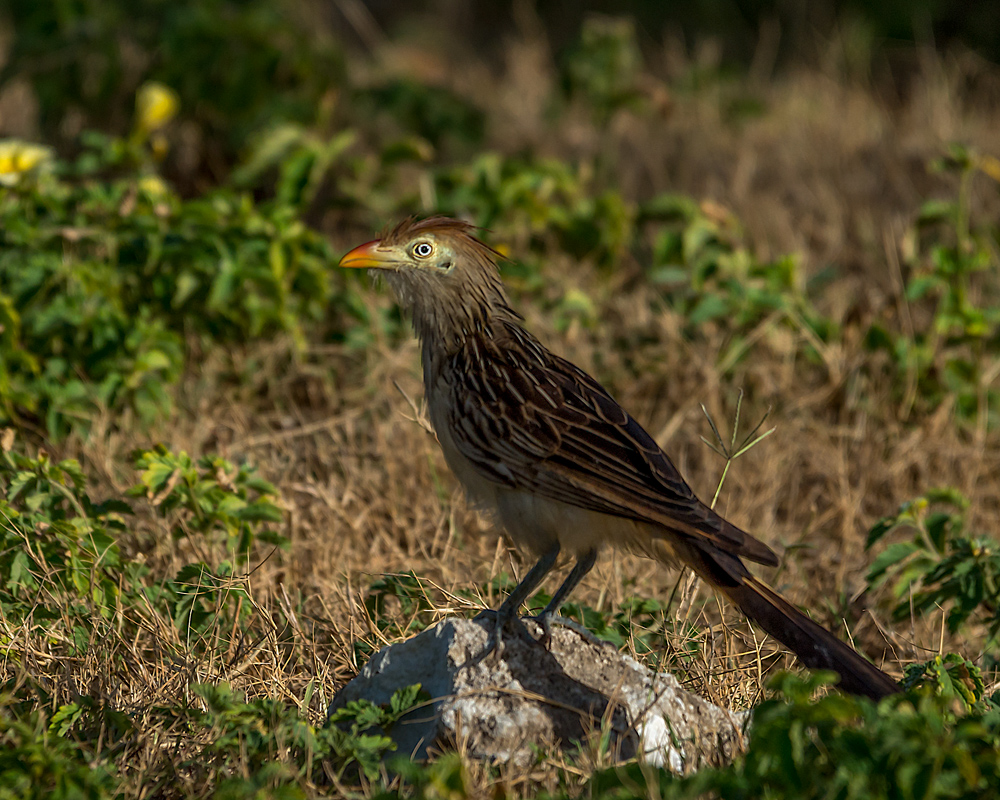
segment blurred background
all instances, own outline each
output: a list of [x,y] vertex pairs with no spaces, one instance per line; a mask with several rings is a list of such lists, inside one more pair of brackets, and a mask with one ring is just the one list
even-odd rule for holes
[[497,2],[485,6],[453,0],[406,3],[353,0],[232,0],[38,3],[27,0],[6,0],[0,9],[0,135],[42,140],[71,153],[84,130],[122,136],[131,130],[136,92],[145,82],[158,81],[176,92],[178,108],[164,171],[186,195],[222,181],[249,156],[255,135],[282,122],[301,125],[323,134],[352,124],[383,141],[394,133],[414,133],[427,148],[421,155],[440,162],[489,146],[514,151],[547,138],[524,128],[530,115],[535,125],[551,125],[567,104],[586,102],[607,119],[622,110],[656,109],[668,120],[673,96],[711,87],[723,91],[721,111],[732,125],[764,113],[764,86],[808,69],[867,84],[892,109],[906,103],[931,54],[964,61],[969,72],[963,91],[996,103],[988,64],[1000,58],[1000,4],[993,2],[743,2],[712,0],[681,4],[653,2]]
[[91,0],[48,4],[7,0],[0,11],[3,26],[2,133],[70,140],[84,128],[123,132],[130,122],[132,98],[143,81],[159,80],[178,91],[185,119],[214,134],[225,118],[233,146],[239,147],[250,128],[279,119],[313,123],[324,92],[349,90],[343,101],[358,99],[347,68],[384,57],[390,45],[424,51],[423,71],[410,75],[448,85],[471,77],[446,71],[470,60],[496,76],[505,69],[511,40],[530,33],[542,39],[565,91],[571,89],[574,55],[580,60],[580,31],[605,14],[629,21],[629,31],[620,31],[618,74],[604,76],[610,82],[644,66],[662,75],[670,65],[665,59],[697,58],[717,77],[754,71],[759,78],[828,60],[830,43],[841,38],[846,68],[877,81],[904,85],[912,78],[919,48],[951,53],[967,51],[994,63],[1000,55],[999,5],[993,2],[828,2],[806,3],[711,0],[682,4],[624,0],[620,2],[498,2],[483,6],[455,1],[396,3],[385,0],[258,0],[161,3],[149,0],[126,3]]

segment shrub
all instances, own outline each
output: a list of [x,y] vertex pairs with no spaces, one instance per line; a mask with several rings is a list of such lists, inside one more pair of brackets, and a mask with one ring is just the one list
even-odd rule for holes
[[202,199],[183,201],[157,176],[137,174],[102,180],[88,176],[98,168],[129,157],[126,143],[91,136],[92,149],[74,165],[56,162],[52,174],[28,174],[14,186],[0,186],[0,424],[24,418],[41,420],[51,435],[59,437],[74,428],[85,428],[98,409],[132,408],[145,421],[170,409],[172,386],[183,372],[187,338],[218,343],[237,343],[285,332],[302,345],[304,322],[321,318],[329,292],[325,269],[332,259],[325,241],[298,221],[292,208],[278,204],[256,206],[249,196],[223,190]]

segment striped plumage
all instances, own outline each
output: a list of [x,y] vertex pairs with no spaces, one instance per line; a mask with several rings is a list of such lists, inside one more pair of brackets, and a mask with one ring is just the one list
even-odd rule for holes
[[651,557],[672,565],[685,564],[796,653],[807,666],[838,671],[843,689],[876,698],[898,691],[897,684],[844,643],[801,613],[749,573],[741,558],[772,566],[779,562],[771,549],[703,504],[649,434],[589,375],[545,348],[521,326],[521,317],[511,308],[497,271],[499,254],[474,237],[471,225],[437,216],[420,221],[407,220],[344,256],[341,266],[379,269],[413,319],[422,347],[426,398],[431,418],[447,461],[475,504],[495,517],[518,547],[534,553],[540,560],[499,609],[495,642],[499,643],[503,627],[564,551],[576,557],[576,565],[543,614],[545,628],[563,600],[593,564],[599,551],[607,545]]

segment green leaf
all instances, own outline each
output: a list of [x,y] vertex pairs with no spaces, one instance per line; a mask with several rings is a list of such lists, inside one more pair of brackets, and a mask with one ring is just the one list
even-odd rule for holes
[[688,316],[689,323],[693,325],[699,325],[705,322],[727,316],[730,312],[730,308],[728,303],[725,298],[717,295],[704,295],[698,302]]
[[868,582],[877,585],[884,580],[885,574],[893,567],[908,559],[913,553],[923,550],[917,542],[898,542],[890,545],[873,561],[866,578]]
[[399,715],[409,710],[416,704],[422,692],[422,688],[421,684],[417,683],[404,688],[397,689],[393,694],[390,700],[390,709],[394,715]]
[[280,508],[271,503],[264,501],[258,501],[248,505],[236,512],[236,515],[240,520],[248,522],[266,522],[279,523],[283,521],[284,517],[283,513]]
[[50,721],[49,730],[61,737],[65,737],[74,724],[79,721],[83,714],[83,710],[77,703],[71,703],[62,706],[54,713]]
[[911,279],[907,285],[905,294],[907,300],[914,301],[918,300],[930,293],[943,288],[945,284],[940,277],[934,274],[919,275]]

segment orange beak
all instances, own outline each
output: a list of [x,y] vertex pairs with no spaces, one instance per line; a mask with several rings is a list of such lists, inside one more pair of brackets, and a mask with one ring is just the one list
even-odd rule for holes
[[354,268],[385,269],[396,263],[396,259],[386,252],[380,252],[380,240],[374,240],[357,247],[348,252],[339,262],[339,266],[345,268]]

